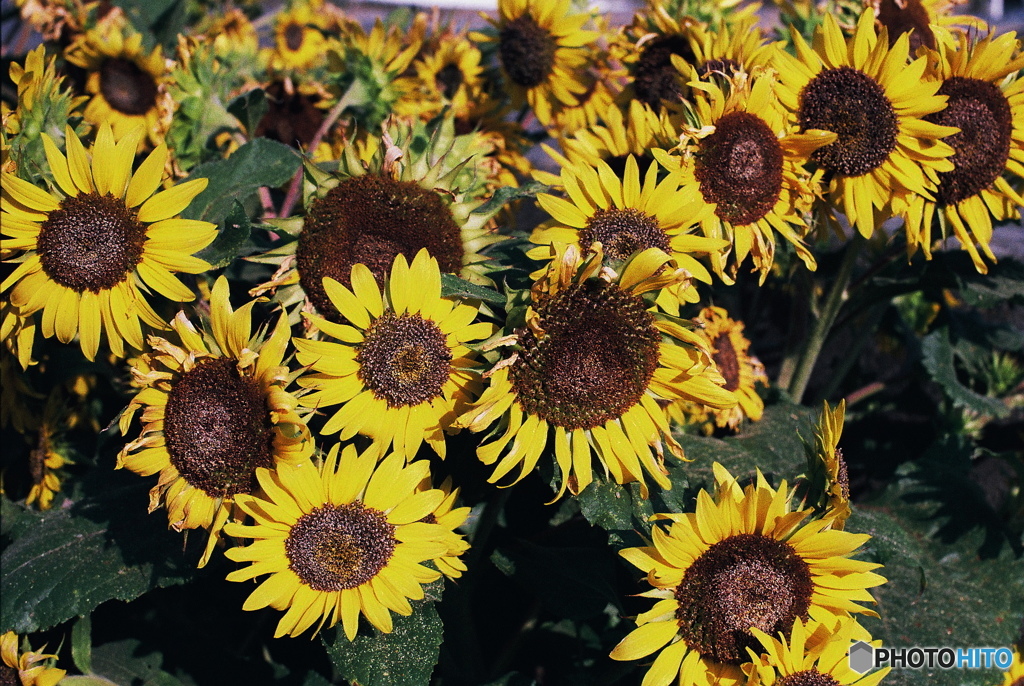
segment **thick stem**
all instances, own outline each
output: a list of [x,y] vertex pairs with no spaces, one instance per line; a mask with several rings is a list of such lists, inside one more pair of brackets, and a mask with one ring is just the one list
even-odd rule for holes
[[866,240],[858,231],[854,231],[853,235],[848,244],[834,281],[825,301],[821,312],[804,346],[788,389],[795,403],[801,402],[816,362],[843,303],[846,298],[846,293],[857,259]]

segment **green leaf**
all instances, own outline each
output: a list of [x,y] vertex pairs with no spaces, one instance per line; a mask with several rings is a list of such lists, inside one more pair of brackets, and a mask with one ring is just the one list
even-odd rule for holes
[[951,344],[948,329],[943,326],[922,338],[922,362],[932,379],[941,386],[954,405],[998,418],[1006,416],[1010,409],[1000,400],[980,395],[962,384],[958,379],[954,361],[954,350]]
[[496,190],[488,201],[473,211],[474,214],[482,214],[491,215],[495,214],[512,201],[525,198],[534,198],[537,194],[549,192],[552,187],[534,180],[531,180],[517,187],[507,186]]
[[92,647],[91,614],[86,614],[76,621],[72,630],[71,643],[71,651],[74,664],[82,673],[92,673]]
[[[149,485],[135,475],[119,472],[100,475],[107,485],[102,496],[84,499],[69,509],[57,509],[39,513],[27,512],[22,515],[31,526],[17,526],[22,532],[0,553],[0,566],[4,571],[0,584],[0,631],[14,630],[18,633],[30,633],[49,628],[74,617],[85,615],[109,599],[132,600],[153,588],[185,583],[193,578],[199,553],[195,544],[185,552],[181,535],[168,530],[164,512],[146,515]],[[200,536],[195,536],[188,542],[201,544]]]
[[165,48],[165,53],[176,45],[177,36],[185,26],[185,2],[181,0],[116,0],[113,4],[121,8],[125,13],[133,26],[143,32],[148,48],[153,39]]
[[126,639],[97,646],[93,652],[94,675],[106,678],[120,686],[182,686],[182,682],[161,668],[163,659],[162,654],[145,650],[138,639]]
[[246,243],[251,233],[251,223],[243,205],[237,199],[233,201],[232,209],[225,219],[217,236],[211,244],[197,254],[196,257],[207,261],[214,270],[228,265],[238,256],[241,249]]
[[295,150],[279,142],[264,138],[257,138],[238,148],[228,159],[208,162],[196,167],[189,176],[189,180],[196,178],[209,178],[208,187],[195,198],[182,214],[182,218],[206,220],[221,225],[232,210],[235,202],[243,203],[255,194],[260,187],[277,187],[291,179],[299,168],[300,159]]
[[1011,258],[1002,258],[998,263],[990,266],[988,274],[978,274],[974,268],[966,268],[956,275],[960,286],[960,294],[966,305],[985,308],[995,307],[1012,300],[1024,301],[1024,263]]
[[321,636],[329,657],[344,678],[361,686],[425,686],[429,683],[437,661],[443,636],[443,627],[434,605],[431,590],[444,582],[440,580],[426,589],[427,593],[425,600],[411,603],[414,612],[408,617],[393,614],[393,632],[386,634],[365,624],[360,627],[360,634],[350,643],[340,625],[333,630],[324,632]]
[[227,111],[234,116],[242,123],[249,138],[253,138],[259,123],[268,110],[268,105],[265,92],[259,88],[247,92],[233,99],[227,106]]
[[486,302],[504,305],[506,301],[506,296],[492,289],[477,285],[449,273],[441,273],[441,297],[454,297],[480,300]]

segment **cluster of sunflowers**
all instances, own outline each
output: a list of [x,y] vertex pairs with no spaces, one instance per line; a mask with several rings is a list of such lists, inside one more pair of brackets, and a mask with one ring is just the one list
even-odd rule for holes
[[[758,4],[649,0],[626,27],[572,0],[506,0],[472,30],[432,13],[400,14],[370,27],[323,0],[296,0],[269,14],[257,3],[178,2],[156,17],[144,3],[20,0],[21,17],[44,41],[12,65],[2,124],[3,424],[29,441],[28,480],[5,489],[27,507],[71,506],[62,491],[75,464],[67,435],[77,431],[117,443],[116,465],[148,479],[150,513],[164,509],[171,530],[206,532],[198,568],[225,557],[230,582],[260,581],[241,609],[279,611],[275,637],[314,634],[339,624],[348,640],[394,631],[396,616],[411,616],[430,583],[463,577],[481,508],[460,503],[460,492],[488,466],[487,482],[503,489],[540,475],[558,503],[610,486],[644,499],[673,488],[672,470],[687,459],[682,436],[728,435],[762,418],[770,380],[738,321],[708,299],[710,289],[815,271],[825,243],[845,249],[811,331],[773,384],[800,403],[864,248],[895,243],[928,260],[947,239],[959,243],[981,275],[994,263],[993,228],[1021,218],[1024,169],[1024,53],[1014,33],[996,34],[943,0],[781,1],[775,8],[789,29],[771,34],[760,26]],[[846,661],[850,642],[873,640],[857,618],[870,615],[880,564],[857,558],[870,536],[844,530],[851,511],[849,479],[839,446],[846,404],[826,405],[806,446],[806,472],[793,484],[713,464],[713,481],[678,511],[655,512],[639,546],[621,545],[618,554],[645,574],[650,606],[609,654],[614,661],[649,659],[642,684],[875,685],[889,668],[862,675]],[[13,632],[3,636],[3,667],[27,684],[53,684],[64,676],[49,654],[19,651]],[[1005,682],[1020,684],[1022,665]]]

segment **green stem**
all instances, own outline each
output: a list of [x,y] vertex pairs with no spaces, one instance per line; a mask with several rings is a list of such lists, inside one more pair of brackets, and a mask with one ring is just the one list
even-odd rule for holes
[[797,403],[801,402],[813,369],[847,294],[846,293],[857,259],[866,240],[860,233],[855,230],[853,236],[848,244],[830,291],[827,296],[821,312],[804,346],[788,389],[793,401]]

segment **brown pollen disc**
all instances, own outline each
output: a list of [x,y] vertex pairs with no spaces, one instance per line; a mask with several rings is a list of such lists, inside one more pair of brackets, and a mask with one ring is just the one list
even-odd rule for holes
[[80,293],[88,290],[95,293],[113,288],[129,276],[142,259],[146,228],[138,219],[136,211],[127,207],[123,200],[108,194],[101,196],[95,193],[84,193],[63,199],[58,209],[51,211],[41,227],[37,242],[37,249],[43,270],[55,282]]
[[760,534],[737,534],[713,544],[692,563],[674,594],[679,604],[676,614],[681,634],[689,646],[705,657],[728,664],[739,664],[748,660],[746,647],[760,653],[764,650],[750,630],[753,626],[773,636],[781,632],[788,634],[796,618],[806,619],[813,591],[813,584],[808,564],[798,556],[789,544]]
[[270,138],[295,148],[309,145],[313,140],[324,119],[324,112],[315,106],[320,98],[315,95],[306,95],[296,91],[289,94],[282,82],[273,82],[266,89],[268,109],[256,126],[255,136]]
[[934,34],[930,27],[930,20],[927,12],[920,0],[879,0],[877,20],[887,28],[889,47],[893,46],[903,33],[910,33],[909,42],[911,55],[915,54],[920,46],[924,45],[931,49],[936,47]]
[[604,281],[590,280],[572,286],[539,305],[537,309],[544,335],[539,338],[530,329],[521,333],[518,357],[511,367],[510,376],[518,401],[524,409],[556,426],[588,429],[619,417],[639,401],[658,365],[660,336],[642,299]]
[[716,366],[726,382],[724,388],[729,391],[734,391],[739,388],[741,376],[738,355],[731,339],[726,332],[715,337],[712,343],[715,351],[712,356]]
[[435,83],[437,88],[447,99],[451,100],[456,94],[464,81],[464,76],[458,65],[453,63],[448,63],[438,71],[435,77]]
[[397,317],[390,311],[372,323],[366,333],[364,342],[356,358],[360,365],[358,376],[378,398],[386,401],[390,407],[418,405],[441,395],[443,384],[450,378],[452,355],[446,343],[446,337],[434,322],[423,318],[418,314],[404,314]]
[[304,26],[293,22],[288,24],[284,30],[285,44],[288,50],[293,52],[297,51],[302,47],[304,40]]
[[329,319],[340,321],[340,315],[327,296],[322,284],[323,277],[331,277],[347,286],[351,283],[351,267],[357,263],[365,264],[382,285],[397,255],[402,253],[410,262],[423,247],[437,259],[442,272],[458,273],[462,265],[463,250],[459,226],[455,223],[451,211],[439,193],[425,189],[413,182],[397,181],[385,176],[367,174],[345,179],[323,197],[313,202],[298,242],[296,256],[301,286],[319,312]]
[[397,543],[394,525],[388,522],[384,513],[358,502],[347,504],[322,506],[300,517],[292,527],[285,541],[285,551],[289,561],[289,567],[305,585],[317,591],[332,592],[355,588],[369,581],[381,571],[392,558]]
[[656,246],[666,252],[670,251],[669,239],[654,217],[634,208],[615,209],[608,210],[598,209],[589,219],[585,228],[580,231],[579,237],[581,250],[586,254],[593,242],[599,242],[603,245],[605,254],[611,260],[624,261],[635,252]]
[[175,381],[169,394],[165,410],[164,435],[171,462],[188,483],[215,498],[250,492],[256,488],[255,470],[259,467],[273,467],[273,425],[265,396],[256,380],[240,375],[235,360],[223,358],[204,358],[197,361],[197,365]]
[[18,670],[5,664],[7,663],[0,662],[0,686],[20,686],[22,682],[21,681]]
[[144,115],[155,106],[158,89],[154,78],[132,61],[120,58],[110,58],[105,60],[100,67],[100,91],[107,102],[114,110],[131,116]]
[[773,209],[780,196],[782,185],[783,153],[778,140],[769,127],[759,116],[746,112],[733,112],[720,118],[715,125],[715,132],[701,140],[700,153],[696,156],[695,174],[705,201],[717,204],[716,213],[721,219],[737,226],[751,224],[761,219]]
[[678,55],[691,64],[696,58],[687,38],[680,34],[669,34],[652,39],[644,44],[634,70],[634,79],[633,86],[637,96],[641,101],[655,108],[659,107],[663,101],[678,102],[682,97],[682,90],[680,86],[680,76],[671,61],[672,55]]
[[798,118],[801,130],[820,129],[836,133],[838,137],[836,141],[812,152],[811,159],[831,171],[848,176],[857,176],[870,172],[885,162],[896,147],[898,131],[898,119],[891,103],[878,83],[863,72],[846,66],[837,68],[825,69],[810,81],[801,92]]
[[943,83],[937,94],[949,96],[945,110],[925,116],[925,120],[941,125],[959,127],[962,131],[942,139],[956,150],[950,159],[954,165],[953,171],[940,173],[940,183],[936,195],[939,203],[945,205],[955,204],[975,195],[995,182],[1006,167],[1009,156],[1013,124],[1010,106],[1006,97],[997,86],[989,82],[972,78],[952,77]]
[[502,65],[511,80],[518,85],[527,88],[535,87],[545,82],[553,70],[557,45],[555,39],[548,30],[540,26],[532,16],[527,13],[505,24],[499,32],[499,54]]
[[847,464],[844,457],[841,449],[837,448],[835,451],[835,458],[838,464],[837,481],[841,495],[845,500],[849,500],[850,496],[850,490],[848,470]]
[[817,669],[813,669],[799,671],[794,673],[782,676],[775,682],[777,686],[840,686],[840,682],[836,680],[833,676],[819,672]]

